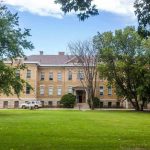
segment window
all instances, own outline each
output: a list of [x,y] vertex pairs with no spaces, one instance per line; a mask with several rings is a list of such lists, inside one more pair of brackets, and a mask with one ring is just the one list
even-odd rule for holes
[[26,94],[30,94],[30,89],[31,89],[29,85],[27,83],[26,86]]
[[111,108],[112,106],[112,102],[108,102],[108,108]]
[[53,87],[50,86],[48,90],[49,95],[53,95]]
[[72,72],[70,70],[68,73],[68,80],[72,80]]
[[70,85],[68,88],[68,93],[72,93],[72,87]]
[[83,71],[78,71],[77,79],[82,80],[84,79],[84,75]]
[[19,108],[19,101],[15,101],[14,104],[14,108]]
[[120,106],[120,102],[116,102],[116,107],[119,108]]
[[17,69],[16,72],[16,77],[20,78],[20,70]]
[[53,80],[53,72],[50,72],[49,75],[49,80]]
[[51,101],[49,101],[48,104],[51,108],[53,106],[53,102]]
[[103,86],[100,86],[100,95],[104,95],[104,90]]
[[4,101],[3,104],[3,108],[8,108],[8,101]]
[[31,78],[31,70],[27,70],[27,78]]
[[44,95],[44,86],[40,86],[40,95]]
[[100,102],[100,108],[103,108],[103,104],[104,106],[103,102]]
[[40,76],[40,80],[44,80],[45,76],[45,73],[43,72],[41,72]]
[[62,93],[62,88],[60,87],[58,87],[57,91],[57,95],[61,95]]
[[108,86],[108,95],[112,95],[112,87],[110,86]]
[[62,81],[62,74],[59,72],[57,75],[57,77],[58,81]]

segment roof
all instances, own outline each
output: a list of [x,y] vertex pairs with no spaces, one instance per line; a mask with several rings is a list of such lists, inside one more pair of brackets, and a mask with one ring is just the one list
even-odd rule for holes
[[30,62],[34,61],[39,62],[39,63],[45,65],[43,64],[56,65],[62,65],[67,63],[70,59],[67,55],[30,55],[32,56],[27,56],[26,62],[27,61],[32,61]]

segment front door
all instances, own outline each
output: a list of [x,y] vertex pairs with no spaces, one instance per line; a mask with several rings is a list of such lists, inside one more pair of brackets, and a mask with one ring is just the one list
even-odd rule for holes
[[79,103],[82,103],[82,95],[79,95]]

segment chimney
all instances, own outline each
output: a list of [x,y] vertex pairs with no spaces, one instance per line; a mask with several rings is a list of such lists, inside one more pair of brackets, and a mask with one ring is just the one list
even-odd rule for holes
[[40,51],[40,55],[43,55],[43,51]]
[[64,53],[66,52],[60,52],[57,54],[62,55],[66,54]]

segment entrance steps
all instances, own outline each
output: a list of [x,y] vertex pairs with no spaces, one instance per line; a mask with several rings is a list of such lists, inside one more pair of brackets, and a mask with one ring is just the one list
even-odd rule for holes
[[90,109],[88,104],[86,103],[77,103],[74,108],[75,109],[82,109],[80,110],[85,109]]

